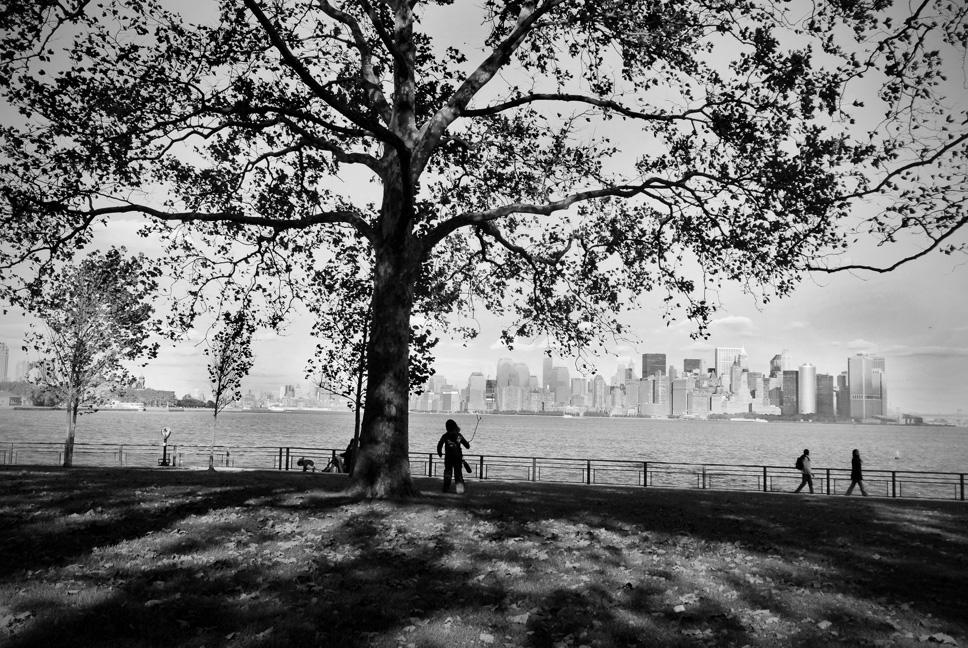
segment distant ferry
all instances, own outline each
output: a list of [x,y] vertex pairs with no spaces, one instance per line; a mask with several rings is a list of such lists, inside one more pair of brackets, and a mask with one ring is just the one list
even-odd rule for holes
[[766,423],[769,422],[765,419],[757,418],[753,419],[749,418],[731,418],[727,419],[732,421],[749,422]]
[[114,400],[109,403],[106,407],[108,409],[142,411],[146,411],[147,408],[143,402],[125,402]]

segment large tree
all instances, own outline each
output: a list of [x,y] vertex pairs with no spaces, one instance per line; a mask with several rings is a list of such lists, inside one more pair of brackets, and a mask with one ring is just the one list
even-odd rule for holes
[[67,426],[63,463],[64,467],[72,467],[78,413],[82,406],[97,406],[124,389],[129,377],[128,364],[155,356],[159,344],[150,340],[150,333],[157,329],[158,322],[153,320],[152,300],[157,286],[158,269],[148,265],[142,256],[126,257],[124,249],[113,248],[104,253],[95,252],[88,255],[77,265],[67,265],[54,274],[37,278],[24,304],[29,312],[41,320],[27,336],[27,347],[39,356],[39,369],[34,380],[66,408]]
[[261,289],[266,325],[280,323],[316,269],[331,259],[331,242],[350,236],[369,249],[372,261],[365,411],[354,489],[373,496],[414,493],[409,471],[407,413],[409,344],[414,318],[474,333],[474,312],[483,307],[506,317],[505,339],[547,333],[560,353],[572,353],[621,330],[620,313],[648,291],[663,294],[671,315],[692,318],[700,335],[717,304],[709,288],[736,281],[768,298],[788,293],[808,271],[850,268],[836,260],[856,238],[881,244],[920,236],[917,251],[900,253],[897,263],[933,250],[951,252],[966,220],[963,73],[967,18],[963,3],[931,0],[895,7],[883,0],[832,0],[807,3],[760,0],[499,0],[229,0],[192,3],[196,15],[179,15],[160,0],[39,2],[14,0],[0,14],[2,95],[20,114],[3,128],[2,225],[12,244],[3,247],[0,269],[65,258],[92,237],[95,225],[122,216],[144,216],[143,234],[167,242],[170,267],[193,287],[175,306],[183,326],[215,295],[221,300]]

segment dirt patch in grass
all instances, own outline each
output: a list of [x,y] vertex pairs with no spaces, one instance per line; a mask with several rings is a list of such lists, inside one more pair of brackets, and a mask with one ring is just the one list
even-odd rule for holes
[[405,502],[349,500],[340,493],[345,476],[315,473],[97,469],[0,468],[0,646],[185,646],[189,647],[378,646],[610,647],[615,646],[887,646],[968,645],[968,503],[918,502],[870,498],[598,487],[521,483],[470,482],[465,496],[439,494],[439,482],[417,479],[426,496]]

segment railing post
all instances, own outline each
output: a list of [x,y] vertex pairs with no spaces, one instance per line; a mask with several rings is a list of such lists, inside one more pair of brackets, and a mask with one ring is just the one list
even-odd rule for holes
[[892,497],[896,499],[896,471],[892,471]]
[[427,477],[433,477],[433,452],[427,454],[428,455]]
[[768,492],[768,488],[767,483],[768,485],[767,467],[765,465],[763,468],[763,492]]
[[484,458],[482,454],[479,458],[479,479],[484,479]]
[[960,497],[961,501],[965,501],[965,476],[963,473],[959,475],[960,479]]
[[831,493],[831,483],[830,468],[826,469],[826,488],[827,492],[826,494],[830,495]]
[[591,468],[591,461],[586,459],[586,485],[590,485],[592,483]]
[[122,444],[120,445],[119,446],[119,466],[124,466],[123,459],[124,445]]
[[283,451],[282,447],[279,447],[278,458],[278,470],[282,470],[283,464]]
[[537,458],[532,457],[532,477],[531,481],[536,483],[537,479]]
[[643,487],[648,487],[648,461],[643,462]]
[[706,466],[702,466],[702,477],[701,475],[702,483],[702,489],[706,489],[707,487],[707,483]]

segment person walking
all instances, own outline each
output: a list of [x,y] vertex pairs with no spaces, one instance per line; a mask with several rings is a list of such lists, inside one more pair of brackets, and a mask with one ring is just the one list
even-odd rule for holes
[[862,466],[862,461],[858,449],[854,449],[852,453],[851,466],[851,483],[845,494],[846,496],[850,496],[854,489],[858,485],[863,496],[869,496],[863,483]]
[[812,477],[811,464],[809,453],[809,449],[804,449],[803,453],[797,462],[802,474],[802,480],[800,484],[794,492],[799,493],[805,485],[809,487],[809,491],[812,495],[814,492]]
[[464,494],[464,481],[462,472],[463,466],[462,446],[469,449],[471,444],[460,434],[460,428],[454,420],[448,419],[445,424],[446,431],[441,437],[437,445],[438,456],[443,456],[445,465],[442,492],[448,493],[453,473],[455,484],[455,489],[458,494]]

